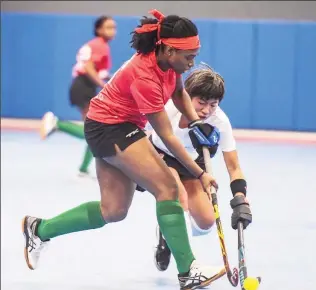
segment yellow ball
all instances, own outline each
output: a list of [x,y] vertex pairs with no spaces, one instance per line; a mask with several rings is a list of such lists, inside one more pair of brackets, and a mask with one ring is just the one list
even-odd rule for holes
[[254,290],[258,289],[259,285],[259,282],[257,278],[255,278],[247,277],[244,281],[244,289],[247,290]]

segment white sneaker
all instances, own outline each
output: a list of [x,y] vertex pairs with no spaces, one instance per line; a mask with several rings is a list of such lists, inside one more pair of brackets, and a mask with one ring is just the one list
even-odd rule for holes
[[79,171],[78,173],[78,177],[82,178],[86,178],[94,180],[97,180],[97,177],[92,175],[90,172],[85,172]]
[[35,270],[37,267],[41,251],[48,245],[49,241],[44,241],[46,242],[41,241],[40,238],[35,235],[35,230],[38,224],[41,220],[38,218],[27,216],[23,218],[22,225],[22,230],[24,235],[25,241],[24,254],[27,265],[31,270]]
[[45,113],[42,119],[40,127],[40,135],[42,140],[46,139],[47,137],[55,131],[57,127],[57,123],[58,119],[52,112],[48,112],[46,113]]
[[226,272],[225,268],[216,267],[202,266],[198,265],[196,261],[193,261],[190,267],[190,270],[187,277],[179,274],[178,277],[180,286],[180,290],[187,290],[200,289],[204,288],[208,286],[214,281],[220,278],[226,274]]

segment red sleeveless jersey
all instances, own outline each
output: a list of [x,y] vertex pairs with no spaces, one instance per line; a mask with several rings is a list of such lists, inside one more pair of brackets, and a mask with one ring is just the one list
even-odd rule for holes
[[105,79],[108,75],[112,65],[111,61],[110,48],[108,43],[101,37],[96,37],[85,44],[80,48],[77,54],[76,59],[76,63],[73,68],[72,72],[72,76],[75,77],[86,73],[84,67],[87,61],[92,61],[98,74],[101,79]]
[[154,52],[147,55],[136,54],[121,66],[121,67],[113,76],[98,95],[91,100],[89,110],[87,117],[96,121],[109,124],[116,124],[124,122],[131,122],[143,129],[147,122],[146,114],[162,111],[165,105],[175,90],[176,86],[176,80],[177,76],[175,72],[170,69],[164,72],[158,67],[155,54]]

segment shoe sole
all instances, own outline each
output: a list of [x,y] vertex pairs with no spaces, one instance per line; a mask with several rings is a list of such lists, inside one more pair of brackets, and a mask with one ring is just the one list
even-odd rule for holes
[[41,140],[45,140],[46,139],[52,134],[57,130],[55,129],[54,129],[50,132],[48,134],[46,133],[44,124],[45,124],[47,117],[47,112],[43,117],[41,121],[39,132]]
[[[154,263],[156,267],[159,270],[157,271],[163,272],[167,270],[169,266],[171,257],[170,257],[168,265],[165,269],[160,268],[158,263],[157,262],[156,255],[158,248],[156,248],[156,251],[154,253]],[[162,235],[161,237],[160,232],[161,234],[159,226],[157,226],[156,231],[156,237],[158,240],[158,244],[159,246],[161,241]]]
[[158,271],[163,272],[167,270],[169,266],[170,262],[170,258],[169,261],[169,263],[167,267],[164,269],[161,268],[157,262],[156,255],[157,247],[156,250],[154,253],[154,263],[156,267],[158,270]]
[[79,172],[77,175],[78,178],[84,179],[97,180],[97,177],[95,176],[90,175],[89,173],[85,173]]
[[[27,226],[27,216],[25,216],[22,221],[22,230],[25,240],[25,245],[29,244],[28,243],[29,235],[28,237]],[[27,246],[24,246],[24,254],[25,260],[29,269],[31,270],[35,270],[30,263],[28,253]]]
[[45,140],[49,137],[55,132],[57,131],[57,129],[53,129],[50,133],[46,134],[45,131],[44,127],[41,127],[40,130],[40,136],[41,140]]
[[181,290],[190,290],[201,289],[208,286],[213,282],[224,276],[226,274],[226,270],[227,269],[223,268],[217,274],[210,278],[198,285],[191,287],[193,288],[187,287],[181,288]]

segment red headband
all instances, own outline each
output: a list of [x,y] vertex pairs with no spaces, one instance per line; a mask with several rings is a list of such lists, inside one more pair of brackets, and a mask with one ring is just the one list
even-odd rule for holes
[[140,33],[144,33],[151,32],[157,30],[157,36],[158,40],[157,44],[163,43],[166,45],[176,48],[176,49],[187,50],[197,49],[200,48],[200,41],[198,36],[187,37],[183,38],[160,38],[160,35],[161,23],[165,17],[162,13],[155,9],[148,12],[153,15],[158,21],[158,23],[156,24],[145,24],[141,27],[135,29],[135,32]]

